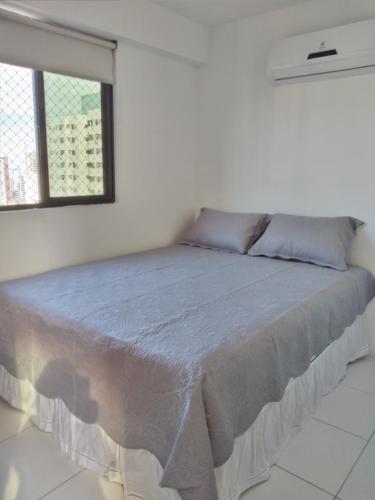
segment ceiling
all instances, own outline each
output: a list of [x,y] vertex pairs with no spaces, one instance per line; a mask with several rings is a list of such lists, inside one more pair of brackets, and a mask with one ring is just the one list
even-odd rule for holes
[[242,17],[246,17],[264,13],[290,6],[303,3],[310,0],[151,0],[175,12],[193,20],[209,26],[213,26]]

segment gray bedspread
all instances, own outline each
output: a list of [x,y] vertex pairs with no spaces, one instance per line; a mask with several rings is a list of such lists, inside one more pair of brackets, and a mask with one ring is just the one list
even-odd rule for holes
[[179,245],[105,261],[60,270],[0,285],[0,363],[16,377],[29,379],[41,394],[51,398],[60,397],[77,417],[88,423],[96,422],[118,443],[124,447],[149,450],[158,458],[164,469],[161,485],[177,489],[183,500],[213,500],[217,498],[214,467],[223,464],[231,455],[235,438],[247,430],[267,402],[280,400],[289,380],[305,372],[312,357],[320,353],[352,323],[375,295],[375,280],[366,270],[353,267],[343,273],[314,265],[230,254]]

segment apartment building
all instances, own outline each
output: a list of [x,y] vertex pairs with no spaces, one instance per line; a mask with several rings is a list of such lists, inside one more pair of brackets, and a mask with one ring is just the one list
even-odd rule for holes
[[100,107],[96,108],[87,104],[91,100],[94,104],[100,96],[82,96],[81,114],[52,117],[47,119],[47,136],[49,161],[50,193],[51,197],[68,196],[76,196],[99,195],[103,194],[102,141],[102,121]]

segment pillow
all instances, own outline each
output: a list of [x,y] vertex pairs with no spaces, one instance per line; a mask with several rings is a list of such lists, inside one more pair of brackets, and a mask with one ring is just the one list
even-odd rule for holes
[[252,244],[258,239],[265,229],[269,217],[264,214],[249,214],[231,213],[204,208],[201,212],[200,217],[185,235],[180,243],[206,248],[219,249],[238,253],[245,254]]
[[249,251],[249,255],[256,256],[278,257],[284,259],[289,259],[312,263],[342,271],[347,270],[346,256],[349,245],[355,235],[356,229],[364,223],[351,217],[340,217],[330,218],[297,216],[281,214],[275,214],[272,219],[265,233]]

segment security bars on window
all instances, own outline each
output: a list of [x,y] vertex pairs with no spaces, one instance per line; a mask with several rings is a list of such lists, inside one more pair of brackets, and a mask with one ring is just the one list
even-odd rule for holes
[[105,203],[114,201],[113,157],[112,90],[111,85],[51,73],[35,71],[29,69],[0,63],[0,210],[5,210],[34,207],[58,206],[72,204]]

